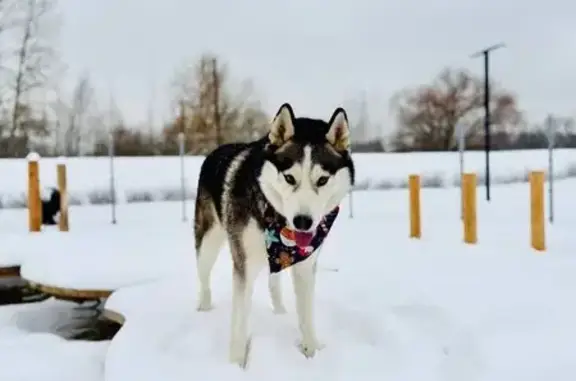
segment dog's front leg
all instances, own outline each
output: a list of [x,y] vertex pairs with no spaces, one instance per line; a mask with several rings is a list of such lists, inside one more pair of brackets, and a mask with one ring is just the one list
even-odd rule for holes
[[255,225],[251,224],[244,231],[241,235],[237,234],[232,235],[230,239],[230,246],[233,258],[234,265],[233,272],[233,284],[232,307],[230,349],[230,361],[245,368],[247,365],[250,348],[249,325],[249,320],[250,316],[254,283],[266,260],[265,244],[261,233]]
[[268,278],[269,286],[269,290],[271,298],[273,310],[275,314],[282,314],[287,313],[282,299],[281,277],[280,279],[281,274],[269,274],[269,280]]
[[296,306],[301,337],[300,349],[305,356],[310,358],[314,356],[317,350],[321,349],[322,345],[318,342],[315,330],[314,321],[314,301],[315,283],[317,254],[315,253],[308,259],[293,266],[292,273],[296,302]]

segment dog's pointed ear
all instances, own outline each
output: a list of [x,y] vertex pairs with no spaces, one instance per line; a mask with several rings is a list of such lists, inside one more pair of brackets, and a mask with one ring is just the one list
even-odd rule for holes
[[271,128],[268,136],[270,143],[276,146],[281,146],[294,136],[294,113],[292,108],[289,103],[284,103],[279,109],[277,113],[272,122]]
[[338,151],[342,152],[344,151],[348,151],[350,147],[350,133],[348,120],[346,112],[343,108],[340,107],[335,110],[330,119],[329,124],[329,129],[326,135],[326,138],[331,145]]

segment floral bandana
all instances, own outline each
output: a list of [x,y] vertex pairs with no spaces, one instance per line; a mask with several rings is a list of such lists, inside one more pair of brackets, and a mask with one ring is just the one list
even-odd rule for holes
[[298,246],[294,239],[294,232],[276,219],[272,218],[268,220],[269,224],[264,231],[266,244],[268,255],[268,260],[271,273],[277,273],[295,264],[303,261],[309,257],[322,243],[328,234],[339,212],[339,207],[337,207],[326,215],[318,227],[316,232],[309,245],[304,247]]

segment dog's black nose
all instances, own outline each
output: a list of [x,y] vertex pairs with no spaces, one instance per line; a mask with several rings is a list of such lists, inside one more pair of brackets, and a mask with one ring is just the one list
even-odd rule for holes
[[311,217],[304,215],[296,215],[293,219],[293,224],[296,229],[301,230],[308,230],[312,227],[313,221]]

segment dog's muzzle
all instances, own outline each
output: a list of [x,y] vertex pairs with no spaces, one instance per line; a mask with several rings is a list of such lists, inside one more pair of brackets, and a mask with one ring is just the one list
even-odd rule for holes
[[309,216],[302,214],[294,216],[292,223],[295,229],[294,232],[294,237],[296,245],[300,247],[304,247],[308,246],[314,237],[314,233],[311,229],[313,225],[313,219]]

